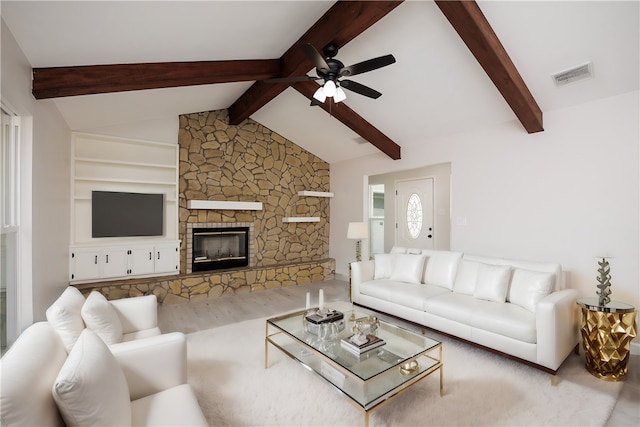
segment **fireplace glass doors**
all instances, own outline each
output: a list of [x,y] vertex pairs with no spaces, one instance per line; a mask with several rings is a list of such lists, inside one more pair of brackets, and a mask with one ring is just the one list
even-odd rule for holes
[[239,267],[245,267],[249,265],[248,242],[249,227],[238,227],[236,228],[203,228],[193,229],[193,252],[192,271],[206,271]]

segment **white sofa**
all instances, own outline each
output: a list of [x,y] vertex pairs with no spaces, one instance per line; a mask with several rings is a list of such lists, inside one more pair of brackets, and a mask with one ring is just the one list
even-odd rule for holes
[[[181,333],[160,334],[156,324],[157,308],[154,298],[141,297],[109,302],[121,320],[120,330],[125,331],[120,342],[107,345],[102,335],[112,327],[103,322],[97,330],[84,326],[68,348],[72,333],[79,325],[77,318],[80,314],[74,304],[66,305],[61,303],[79,302],[75,291],[66,291],[46,314],[56,325],[49,321],[37,322],[26,329],[0,360],[0,373],[2,380],[0,390],[1,426],[144,425],[180,425],[207,426],[206,421],[193,391],[187,382],[186,337]],[[99,298],[98,311],[105,308]],[[88,322],[100,324],[97,318]]]
[[555,375],[562,362],[578,344],[578,313],[576,302],[580,295],[576,289],[564,289],[563,273],[560,264],[511,260],[500,258],[469,255],[460,252],[414,249],[394,247],[389,254],[374,255],[374,260],[351,263],[351,298],[354,303],[413,322],[517,359]]

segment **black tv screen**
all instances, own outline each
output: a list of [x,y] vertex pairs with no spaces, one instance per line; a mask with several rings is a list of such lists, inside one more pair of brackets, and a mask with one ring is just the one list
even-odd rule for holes
[[92,191],[92,238],[105,237],[154,236],[163,236],[164,194],[154,194],[100,191]]

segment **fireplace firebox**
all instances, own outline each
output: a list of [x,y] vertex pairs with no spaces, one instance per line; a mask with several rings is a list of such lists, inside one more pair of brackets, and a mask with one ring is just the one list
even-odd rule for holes
[[192,271],[206,271],[239,267],[245,267],[249,265],[249,227],[236,227],[232,228],[193,228],[193,246]]

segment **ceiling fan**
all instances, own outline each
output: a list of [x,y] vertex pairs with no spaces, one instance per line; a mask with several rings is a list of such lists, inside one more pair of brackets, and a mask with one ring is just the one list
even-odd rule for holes
[[369,87],[354,81],[343,78],[375,70],[397,62],[392,54],[373,58],[347,67],[335,57],[339,51],[335,44],[329,44],[323,48],[324,58],[314,46],[308,43],[300,44],[306,55],[312,62],[316,68],[317,76],[304,76],[268,79],[264,82],[272,83],[293,82],[313,80],[320,80],[325,81],[313,95],[312,105],[324,102],[327,97],[332,97],[336,104],[347,98],[343,88],[371,98],[376,99],[383,94]]

